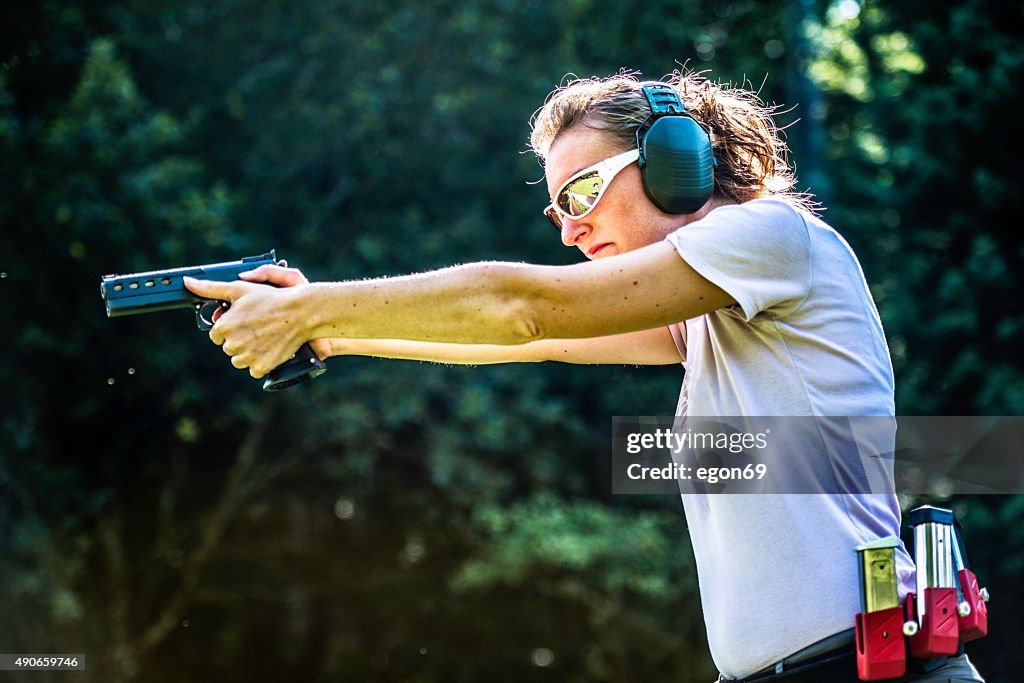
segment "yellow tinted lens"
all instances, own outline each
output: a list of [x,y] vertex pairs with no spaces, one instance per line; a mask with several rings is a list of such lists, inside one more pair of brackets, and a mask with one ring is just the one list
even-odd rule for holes
[[571,216],[579,216],[590,210],[596,203],[601,193],[604,183],[597,171],[591,171],[574,179],[567,184],[560,193],[557,199],[558,207]]

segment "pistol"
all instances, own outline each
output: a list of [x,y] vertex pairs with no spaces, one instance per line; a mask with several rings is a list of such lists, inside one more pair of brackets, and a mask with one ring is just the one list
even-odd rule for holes
[[[266,264],[285,265],[285,261],[278,261],[275,250],[262,255],[249,257],[235,261],[122,275],[114,274],[102,276],[100,289],[108,317],[115,317],[150,313],[174,309],[191,308],[195,309],[197,326],[204,331],[213,327],[213,314],[219,308],[227,308],[228,302],[204,299],[189,291],[182,282],[185,276],[214,281],[232,281],[238,279],[239,274]],[[262,389],[266,391],[278,391],[323,374],[326,370],[326,365],[306,342],[292,358],[270,372],[264,380]]]

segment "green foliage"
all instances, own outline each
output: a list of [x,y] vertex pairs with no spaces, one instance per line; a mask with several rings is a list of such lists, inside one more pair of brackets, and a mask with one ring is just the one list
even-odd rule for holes
[[897,407],[904,414],[1019,414],[1023,411],[1019,355],[1024,312],[1018,297],[1024,245],[1014,225],[1023,207],[1020,194],[1013,191],[1020,174],[1018,161],[1005,145],[991,143],[1022,123],[1021,90],[1009,84],[1024,76],[1024,53],[1010,8],[991,8],[982,2],[964,3],[938,11],[929,3],[901,3],[898,8],[876,2],[842,2],[835,6],[858,10],[842,13],[834,7],[813,31],[819,50],[810,73],[828,97],[828,154],[836,183],[844,189],[831,200],[836,226],[844,230],[861,254],[889,336],[898,381]]
[[[142,96],[110,39],[99,39],[91,46],[76,87],[52,120],[32,120],[20,138],[10,141],[20,165],[12,169],[13,185],[21,190],[11,204],[7,234],[14,257],[6,265],[2,287],[11,295],[1,314],[12,351],[22,369],[46,370],[43,376],[22,382],[23,392],[6,398],[5,442],[14,445],[14,453],[33,453],[65,463],[75,440],[103,433],[103,417],[115,412],[130,424],[106,444],[131,445],[160,399],[145,409],[131,402],[141,396],[153,396],[152,377],[173,378],[191,362],[191,350],[172,335],[146,333],[145,323],[121,325],[105,320],[96,287],[101,273],[138,271],[198,261],[245,243],[230,228],[231,194],[223,184],[206,185],[200,160],[182,153],[180,144],[189,131],[170,114],[155,110]],[[60,427],[69,418],[85,431],[72,434]],[[175,324],[184,332],[190,327],[186,314]],[[105,455],[118,458],[131,457],[115,448]],[[101,392],[117,391],[109,403]],[[170,395],[168,404],[175,407],[181,400]],[[147,347],[148,362],[138,350]],[[128,385],[112,389],[119,379]],[[161,321],[166,330],[176,323]]]
[[479,558],[470,559],[453,578],[453,585],[460,590],[472,590],[500,584],[519,585],[535,573],[551,575],[554,581],[529,581],[559,596],[585,600],[594,611],[602,614],[608,610],[606,602],[626,603],[631,595],[641,598],[644,610],[659,610],[678,603],[695,588],[691,555],[683,550],[688,543],[665,544],[666,539],[678,531],[678,509],[673,516],[651,511],[618,510],[586,501],[565,501],[546,493],[510,507],[482,506],[474,512],[475,524],[481,528],[482,547]]
[[[666,666],[681,667],[678,675],[697,675],[692,661],[703,633],[701,612],[693,597],[697,590],[690,546],[681,527],[679,506],[643,511],[617,508],[582,500],[566,500],[542,494],[511,506],[481,505],[474,513],[474,523],[479,529],[480,545],[451,579],[456,593],[485,591],[503,587],[529,586],[544,597],[584,607],[590,652],[586,659],[585,679],[617,678],[616,669]],[[628,661],[614,661],[625,647]],[[673,623],[673,628],[665,630],[662,624]],[[714,673],[704,665],[706,677]]]
[[[117,328],[105,319],[97,286],[100,275],[120,267],[124,272],[187,262],[235,240],[230,229],[231,195],[223,185],[206,187],[201,162],[179,151],[187,129],[169,114],[154,110],[141,94],[110,39],[100,39],[91,46],[76,87],[52,119],[23,122],[11,112],[9,90],[0,97],[3,143],[17,164],[4,167],[4,174],[20,192],[4,203],[5,235],[10,249],[3,267],[3,329],[7,332],[4,377],[20,390],[4,394],[0,462],[4,490],[18,494],[4,496],[1,533],[12,552],[5,557],[3,578],[10,611],[46,605],[22,626],[42,632],[85,634],[90,629],[84,604],[92,597],[75,592],[97,547],[91,517],[127,491],[125,484],[147,459],[167,456],[149,444],[172,445],[172,423],[152,419],[176,403],[155,389],[154,377],[174,378],[189,361],[191,351],[169,334],[147,335],[143,326]],[[187,316],[177,322],[184,333],[191,326]],[[138,351],[142,345],[154,360],[148,364]]]

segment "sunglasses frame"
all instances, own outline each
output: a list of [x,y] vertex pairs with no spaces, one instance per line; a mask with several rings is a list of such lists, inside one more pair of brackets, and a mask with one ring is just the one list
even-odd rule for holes
[[[543,209],[543,213],[557,229],[562,230],[562,217],[573,220],[578,220],[586,216],[594,210],[605,193],[609,185],[620,172],[632,163],[639,160],[640,154],[639,148],[634,148],[625,152],[604,159],[574,174],[560,186],[554,195],[554,200]],[[558,199],[568,187],[582,177],[595,171],[602,182],[602,187],[594,201],[584,212],[573,216],[558,206]]]

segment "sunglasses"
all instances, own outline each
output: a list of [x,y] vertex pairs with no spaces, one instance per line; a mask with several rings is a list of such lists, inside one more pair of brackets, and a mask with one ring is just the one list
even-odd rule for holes
[[593,211],[608,186],[618,173],[639,158],[639,149],[634,149],[605,159],[581,171],[562,184],[554,196],[554,201],[542,211],[557,229],[561,230],[563,217],[578,220]]

